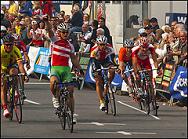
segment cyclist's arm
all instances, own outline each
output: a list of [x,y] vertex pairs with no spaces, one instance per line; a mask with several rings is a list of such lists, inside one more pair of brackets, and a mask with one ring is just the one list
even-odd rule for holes
[[81,67],[79,63],[78,59],[74,53],[71,53],[70,56],[72,64],[78,69],[81,69]]
[[157,69],[158,67],[157,55],[154,50],[152,54],[152,60],[153,58],[155,68]]

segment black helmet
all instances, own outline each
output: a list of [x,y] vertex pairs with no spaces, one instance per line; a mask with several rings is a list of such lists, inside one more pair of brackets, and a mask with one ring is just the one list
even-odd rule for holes
[[7,35],[3,37],[3,43],[7,42],[12,43],[14,42],[14,36],[13,38],[12,34],[7,34]]

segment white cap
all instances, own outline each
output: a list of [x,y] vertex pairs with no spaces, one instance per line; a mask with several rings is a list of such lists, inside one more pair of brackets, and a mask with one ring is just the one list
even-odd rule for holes
[[4,14],[4,12],[5,11],[1,10],[1,14]]
[[141,34],[145,32],[145,29],[144,28],[140,28],[138,31],[138,34]]
[[1,26],[1,31],[7,31],[7,30],[5,26]]
[[32,25],[37,24],[37,21],[33,20],[31,23]]

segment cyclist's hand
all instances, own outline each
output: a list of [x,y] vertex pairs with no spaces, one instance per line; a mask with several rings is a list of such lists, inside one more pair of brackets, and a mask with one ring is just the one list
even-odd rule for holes
[[119,74],[121,74],[121,70],[118,68],[117,70],[116,68],[116,73]]
[[26,63],[26,67],[28,71],[31,67],[29,63],[27,62]]
[[83,77],[85,73],[84,72],[81,68],[79,71],[79,75]]
[[27,82],[29,81],[29,79],[28,75],[24,75],[24,81]]

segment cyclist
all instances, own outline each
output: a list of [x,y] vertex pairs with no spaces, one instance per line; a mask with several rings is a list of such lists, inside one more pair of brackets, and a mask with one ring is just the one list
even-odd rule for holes
[[[96,39],[97,46],[92,48],[90,55],[90,57],[92,61],[92,65],[94,72],[94,74],[93,75],[96,82],[96,91],[98,95],[100,105],[99,107],[103,112],[105,109],[105,107],[103,93],[103,89],[101,85],[103,84],[103,81],[101,72],[94,71],[97,69],[100,69],[102,64],[103,67],[110,67],[115,65],[115,56],[114,49],[111,47],[107,46],[107,36],[106,38],[103,34]],[[109,72],[109,83],[111,83],[115,75],[115,71],[114,69],[110,69]],[[104,89],[104,93],[107,93],[108,86]]]
[[128,89],[129,89],[128,91],[130,96],[132,95],[133,91],[131,87],[131,83],[128,80],[128,79],[130,76],[130,72],[126,72],[126,76],[125,77],[124,71],[129,70],[131,69],[128,69],[128,64],[131,68],[132,66],[132,60],[131,56],[132,52],[132,48],[134,47],[134,43],[133,40],[129,39],[126,39],[124,42],[124,43],[123,47],[121,47],[118,55],[119,65],[119,69],[122,71],[120,72],[121,76],[125,82],[129,87]]
[[[58,25],[57,29],[59,33],[57,37],[58,38],[53,38],[54,40],[51,46],[51,67],[50,84],[50,88],[52,95],[52,100],[54,108],[58,109],[59,105],[58,94],[57,95],[55,91],[54,93],[54,88],[53,88],[55,80],[57,82],[72,81],[71,67],[69,65],[69,60],[70,58],[72,62],[76,69],[80,70],[80,74],[83,75],[84,73],[76,58],[76,57],[74,54],[75,51],[73,46],[68,40],[68,33],[69,29],[67,25],[63,23],[62,23]],[[69,86],[68,89],[71,94],[70,103],[73,113],[74,113],[74,98],[73,94],[74,90],[74,86]],[[73,122],[76,123],[76,119],[77,118],[73,117]]]
[[[3,37],[3,44],[1,46],[1,74],[3,77],[3,74],[16,75],[18,74],[18,71],[25,74],[26,75],[26,72],[22,63],[22,58],[20,50],[15,46],[14,45],[14,38],[11,34],[7,34],[7,35]],[[5,98],[6,93],[7,89],[6,83],[6,79],[2,78],[1,79],[1,101],[3,109],[4,109],[4,113],[3,114],[6,118],[10,116],[10,114],[7,108],[7,104]],[[28,81],[28,77],[26,76],[24,76],[25,78],[23,79],[27,82]],[[16,91],[15,96],[16,98],[18,95]]]
[[[154,66],[156,70],[158,67],[157,58],[157,54],[156,56],[155,50],[152,44],[149,44],[149,42],[147,38],[148,37],[141,37],[139,41],[140,41],[140,43],[139,47],[135,48],[132,53],[132,64],[137,80],[138,87],[141,88],[140,79],[141,81],[140,74],[137,72],[143,69],[147,69],[148,70],[152,69],[152,66],[150,62],[150,55],[154,62]],[[149,72],[149,76],[150,76],[152,82],[152,78],[153,76],[152,72],[153,71]]]
[[30,63],[29,56],[28,56],[26,47],[25,43],[21,40],[19,35],[15,34],[13,34],[14,40],[14,44],[22,53],[23,51],[23,57],[25,61],[24,62],[26,65],[27,70],[31,69],[30,68],[30,64],[28,63]]

